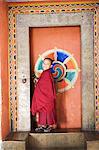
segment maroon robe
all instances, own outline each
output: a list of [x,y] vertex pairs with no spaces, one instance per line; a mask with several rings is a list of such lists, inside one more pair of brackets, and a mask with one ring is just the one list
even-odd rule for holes
[[[55,106],[56,94],[54,82],[50,69],[47,70],[43,71],[43,72],[40,77],[35,88],[34,93],[32,100],[32,104],[31,109],[32,115],[34,115],[38,112],[41,113],[41,115],[39,115],[44,117],[42,118],[41,119],[40,117],[41,123],[43,119],[43,122],[46,122],[47,119],[47,123],[52,124],[52,123],[54,124],[56,123],[55,110]],[[42,114],[46,114],[46,116],[42,115]]]

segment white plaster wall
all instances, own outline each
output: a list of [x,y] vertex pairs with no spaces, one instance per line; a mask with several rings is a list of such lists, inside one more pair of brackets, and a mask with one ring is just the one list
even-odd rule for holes
[[[29,29],[26,27],[18,27],[17,30],[17,46],[18,52],[17,56],[18,62],[17,60],[18,69],[18,73],[17,71],[18,77],[17,83],[18,103],[18,131],[29,131],[30,129],[30,66],[29,49]],[[26,80],[25,84],[24,81],[24,80]],[[25,35],[23,34],[24,32],[25,34]],[[20,41],[21,39],[21,43]]]

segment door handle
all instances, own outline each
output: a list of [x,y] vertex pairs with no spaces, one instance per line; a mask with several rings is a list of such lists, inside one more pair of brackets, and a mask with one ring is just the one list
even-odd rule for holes
[[22,83],[26,83],[27,79],[25,77],[23,80],[22,78]]

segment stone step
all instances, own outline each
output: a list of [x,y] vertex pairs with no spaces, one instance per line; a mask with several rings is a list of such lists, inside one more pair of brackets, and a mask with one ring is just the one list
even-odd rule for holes
[[99,150],[99,132],[98,131],[96,132],[85,132],[85,137],[87,150]]
[[29,148],[28,150],[86,150],[83,148],[43,148],[37,149],[39,148],[32,148],[34,149],[30,148],[32,149]]
[[26,132],[12,132],[14,133],[10,133],[6,139],[5,140],[4,142],[3,140],[3,146],[4,150],[26,150],[28,143],[28,133]]
[[29,144],[31,149],[34,148],[34,149],[39,148],[55,148],[53,149],[58,148],[72,148],[70,149],[75,148],[84,148],[85,144],[85,142],[84,133],[80,132],[72,132],[70,133],[30,133],[29,136]]
[[99,150],[99,140],[95,141],[87,141],[87,150]]
[[4,150],[26,150],[26,145],[25,141],[5,141],[4,140],[3,145]]

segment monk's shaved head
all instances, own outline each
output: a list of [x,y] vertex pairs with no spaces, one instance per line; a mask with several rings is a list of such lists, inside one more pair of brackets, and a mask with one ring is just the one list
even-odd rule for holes
[[49,60],[51,63],[52,65],[53,61],[51,58],[46,58],[43,60]]
[[45,58],[43,61],[43,69],[46,70],[50,68],[52,64],[53,60],[49,58]]

